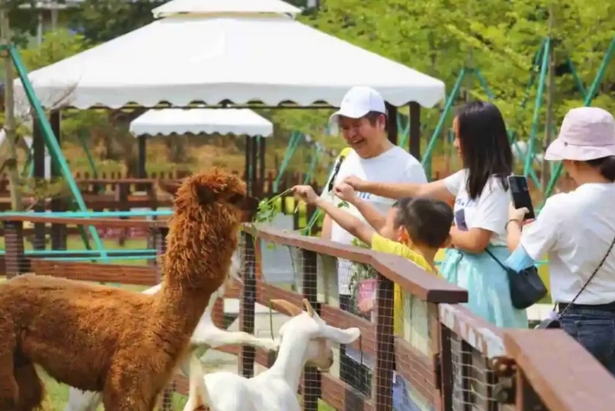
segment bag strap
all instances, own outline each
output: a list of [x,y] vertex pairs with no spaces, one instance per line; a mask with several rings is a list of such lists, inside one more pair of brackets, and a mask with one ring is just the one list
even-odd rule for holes
[[599,264],[594,271],[590,276],[583,286],[568,305],[564,309],[559,315],[558,318],[562,317],[574,303],[589,284],[603,265],[610,254],[612,250],[615,245],[615,237],[609,247],[606,253]]
[[500,262],[498,258],[496,258],[494,254],[492,254],[489,250],[489,248],[486,248],[485,251],[504,271],[508,271],[510,269],[504,265],[504,264]]

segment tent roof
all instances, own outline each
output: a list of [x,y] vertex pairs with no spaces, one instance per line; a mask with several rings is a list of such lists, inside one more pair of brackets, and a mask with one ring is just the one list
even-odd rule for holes
[[273,123],[249,109],[216,109],[196,108],[194,109],[172,109],[150,110],[138,117],[130,123],[130,132],[136,136],[145,135],[149,136],[179,134],[228,134],[270,137],[273,133]]
[[298,8],[281,0],[260,0],[256,1],[252,0],[173,0],[158,7],[152,10],[154,18],[166,17],[177,14],[186,13],[192,14],[215,13],[284,13],[296,14],[302,11]]
[[[432,107],[444,98],[445,88],[443,82],[329,35],[296,21],[287,15],[252,14],[248,15],[238,13],[229,15],[192,16],[188,14],[165,18],[91,49],[30,73],[29,77],[42,104],[47,108],[72,106],[82,109],[98,106],[116,108],[137,104],[146,107],[159,107],[161,103],[177,107],[186,107],[193,103],[217,105],[227,101],[241,106],[251,102],[261,102],[269,106],[292,102],[302,106],[323,102],[336,107],[350,87],[364,84],[377,89],[389,103],[399,106],[415,101],[425,107]],[[16,101],[26,101],[21,84],[16,82]]]

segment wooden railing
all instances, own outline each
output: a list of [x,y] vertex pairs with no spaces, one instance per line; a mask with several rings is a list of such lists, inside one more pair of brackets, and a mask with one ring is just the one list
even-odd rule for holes
[[[303,410],[316,411],[320,399],[337,411],[364,410],[391,411],[393,402],[392,391],[399,392],[398,382],[403,380],[404,398],[418,410],[551,410],[558,411],[609,410],[615,402],[615,381],[597,361],[564,332],[547,330],[505,330],[494,327],[471,313],[463,304],[467,299],[467,292],[424,271],[405,259],[291,233],[248,225],[243,228],[241,250],[243,283],[230,289],[226,298],[240,298],[240,330],[254,332],[259,318],[255,308],[257,304],[268,306],[270,299],[282,298],[299,305],[302,298],[307,298],[327,323],[338,328],[357,327],[361,330],[361,338],[345,348],[347,353],[353,348],[371,366],[370,377],[364,386],[340,380],[339,352],[334,366],[327,374],[308,366],[304,371],[301,387]],[[48,256],[28,256],[24,253],[22,224],[25,219],[0,215],[0,220],[5,226],[5,274],[10,276],[25,272],[62,276],[78,280],[153,285],[160,279],[156,266],[115,265],[87,262],[51,261]],[[377,273],[376,309],[370,320],[341,308],[338,290],[338,257],[374,268]],[[154,237],[149,245],[164,254],[166,229],[165,221],[125,220],[100,220],[88,220],[86,224],[98,226],[146,226]],[[268,353],[248,347],[223,350],[239,356],[239,372],[246,376],[254,376],[256,364],[268,368],[274,359]],[[401,329],[394,330],[393,307],[393,284],[400,285],[404,309]],[[293,289],[266,281],[274,268],[293,274]],[[278,260],[267,257],[268,243],[289,251],[291,263],[275,268]],[[218,325],[222,323],[222,305],[218,304],[213,317]],[[79,223],[56,218],[46,218],[46,223]],[[175,386],[178,391],[185,393],[185,380],[178,379]]]
[[[154,174],[146,178],[138,178],[122,176],[118,173],[104,174],[97,178],[92,178],[86,172],[84,175],[76,174],[75,179],[88,208],[98,211],[107,210],[129,210],[133,208],[149,208],[172,207],[172,199],[167,195],[161,195],[156,188],[158,182],[162,180],[172,180],[185,177],[190,174],[186,172],[171,173]],[[302,173],[286,173],[281,180],[277,192],[274,191],[274,182],[277,176],[273,173],[269,172],[254,194],[258,197],[264,198],[271,197],[297,184],[303,184],[306,175]],[[0,211],[10,211],[10,202],[9,181],[5,175],[0,175]],[[33,206],[33,198],[24,198],[25,206],[29,207]],[[318,189],[318,185],[312,180],[311,185]],[[50,205],[48,201],[43,207],[49,209]],[[240,174],[234,170],[233,174]]]

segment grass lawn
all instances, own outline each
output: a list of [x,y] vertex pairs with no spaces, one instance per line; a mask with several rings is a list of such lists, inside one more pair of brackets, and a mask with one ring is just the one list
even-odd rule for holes
[[[127,239],[124,246],[120,246],[117,240],[111,239],[103,239],[102,242],[106,250],[143,250],[147,248],[147,241],[144,239]],[[67,250],[85,250],[87,249],[82,240],[79,236],[69,236],[67,240]],[[117,264],[143,265],[147,263],[147,259],[138,259],[128,258],[126,259],[111,259],[108,263]],[[32,243],[29,241],[25,241],[24,246],[25,250],[32,250]],[[4,238],[0,238],[0,250],[5,250],[5,242]],[[90,245],[93,250],[96,250],[96,246],[90,239]],[[78,260],[81,261],[92,261],[90,260]],[[102,260],[98,259],[96,261],[102,262]]]
[[[53,379],[45,375],[42,371],[40,374],[43,378],[46,387],[47,399],[43,409],[46,411],[63,411],[68,401],[69,393],[69,386],[62,384],[60,384]],[[182,410],[188,397],[174,393],[173,396],[173,410]],[[101,405],[98,410],[102,411],[105,408]]]
[[[45,375],[41,371],[47,392],[47,400],[44,406],[44,411],[63,411],[65,406],[68,401],[69,393],[69,389],[66,385],[57,383],[55,380]],[[188,397],[175,393],[174,393],[172,398],[173,404],[173,410],[183,410]],[[319,400],[319,411],[334,411],[334,408]],[[100,411],[104,410],[102,405],[97,409]],[[298,396],[299,401],[301,401],[301,396]]]

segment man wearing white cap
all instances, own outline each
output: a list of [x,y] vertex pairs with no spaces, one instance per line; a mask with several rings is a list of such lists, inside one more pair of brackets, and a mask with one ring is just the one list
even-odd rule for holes
[[[361,86],[350,89],[343,98],[339,110],[331,116],[330,121],[337,123],[348,146],[352,149],[342,161],[332,182],[326,186],[322,196],[338,204],[342,202],[331,191],[331,187],[352,175],[370,181],[397,183],[427,183],[426,174],[419,161],[406,151],[388,140],[386,129],[388,121],[396,121],[395,117],[388,120],[384,99],[375,89]],[[341,309],[353,311],[354,305],[351,301],[350,281],[352,262],[340,259],[338,263],[338,280]],[[354,237],[325,215],[322,233],[322,237],[344,244],[352,244]],[[385,215],[395,200],[372,195],[368,193],[357,193],[362,199],[371,203]],[[347,381],[360,375],[353,364],[349,363],[344,350],[341,350],[340,372],[342,380]],[[348,211],[359,218],[364,219],[357,209],[349,205]]]

